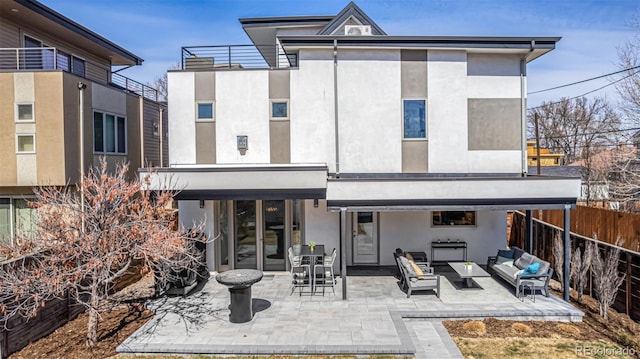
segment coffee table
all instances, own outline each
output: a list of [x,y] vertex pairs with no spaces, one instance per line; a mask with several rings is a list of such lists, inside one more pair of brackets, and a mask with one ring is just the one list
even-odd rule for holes
[[473,278],[480,277],[490,277],[490,274],[484,270],[477,264],[473,262],[471,264],[471,269],[467,269],[466,262],[448,262],[448,264],[458,275],[462,279],[461,286],[463,288],[476,288],[483,289],[478,283],[473,280]]

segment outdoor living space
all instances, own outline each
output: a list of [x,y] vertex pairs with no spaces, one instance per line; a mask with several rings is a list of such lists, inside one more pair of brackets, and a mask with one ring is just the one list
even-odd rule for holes
[[240,324],[229,323],[229,294],[226,287],[211,279],[188,296],[157,299],[148,305],[156,312],[156,317],[118,346],[119,353],[127,353],[294,354],[298,353],[313,354],[386,354],[423,356],[427,353],[438,358],[463,357],[441,323],[443,319],[494,318],[529,320],[581,321],[583,313],[556,297],[537,295],[534,302],[531,298],[520,299],[515,296],[513,288],[499,280],[488,277],[474,279],[482,286],[481,290],[459,290],[452,283],[457,277],[448,266],[436,266],[436,274],[442,274],[440,298],[432,291],[415,292],[408,299],[395,276],[349,275],[347,279],[347,300],[342,299],[342,281],[338,280],[334,295],[330,288],[325,294],[311,295],[309,291],[291,293],[291,275],[286,272],[266,273],[261,281],[252,286],[254,313],[253,321]]

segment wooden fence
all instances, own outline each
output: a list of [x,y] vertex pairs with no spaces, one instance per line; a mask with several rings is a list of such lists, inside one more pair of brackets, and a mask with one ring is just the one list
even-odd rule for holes
[[[635,252],[640,252],[640,215],[599,208],[581,206],[577,206],[576,209],[570,211],[571,217],[571,232],[590,238],[596,238],[601,241],[606,243],[615,244],[617,238],[621,238],[620,246]],[[559,227],[563,227],[564,210],[545,210],[543,211],[532,211],[535,217],[543,221]]]
[[[640,253],[622,248],[619,260],[618,271],[625,274],[625,280],[618,290],[618,294],[612,308],[619,312],[628,314],[633,320],[640,321]],[[564,232],[560,226],[534,219],[533,228],[533,254],[549,262],[555,267],[555,260],[552,252],[554,236],[559,232]],[[509,244],[524,248],[526,227],[524,214],[515,211],[513,216]],[[572,228],[570,237],[572,250],[579,247],[583,250],[588,241],[595,241],[591,238],[575,233]],[[612,237],[598,236],[598,247],[601,251],[610,247],[615,243],[616,235]],[[589,272],[589,284],[585,290],[585,293],[595,298],[592,286],[592,273]],[[576,220],[572,213],[571,220],[573,229]],[[594,228],[599,226],[596,224],[588,224]],[[594,222],[598,219],[589,219],[588,222]],[[548,216],[556,216],[555,213]]]

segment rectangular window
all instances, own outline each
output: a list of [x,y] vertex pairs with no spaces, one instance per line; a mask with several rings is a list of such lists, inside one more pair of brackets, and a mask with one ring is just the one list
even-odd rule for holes
[[29,201],[33,201],[35,199],[13,199],[14,211],[14,233],[17,238],[30,238],[35,232],[37,228],[37,221],[38,217],[36,208],[31,208],[28,204]]
[[433,226],[476,226],[476,211],[433,211],[432,214],[432,220]]
[[71,61],[70,56],[62,51],[58,50],[57,52],[56,59],[56,65],[57,69],[60,69],[66,72],[70,72]]
[[286,119],[289,117],[288,114],[288,102],[284,101],[272,101],[271,104],[271,118],[274,119]]
[[426,100],[403,100],[403,137],[406,139],[426,139]]
[[82,77],[86,77],[85,61],[82,59],[72,56],[71,69],[71,73],[75,74]]
[[35,153],[35,134],[18,134],[16,137],[16,141],[17,153]]
[[25,121],[32,122],[35,120],[34,117],[33,104],[16,104],[16,121]]
[[214,119],[213,112],[213,103],[198,103],[197,106],[197,119],[200,120],[212,120]]
[[93,123],[94,127],[94,153],[126,154],[127,150],[127,139],[126,118],[107,113],[97,112],[94,112],[94,119]]
[[11,211],[11,207],[10,205],[11,201],[10,198],[0,198],[0,245],[10,245],[12,242]]

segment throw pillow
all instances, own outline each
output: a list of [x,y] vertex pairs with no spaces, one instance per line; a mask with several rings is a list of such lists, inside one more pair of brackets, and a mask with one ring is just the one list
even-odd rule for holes
[[540,263],[538,262],[528,265],[524,270],[524,273],[527,274],[536,274],[538,271],[540,267]]
[[535,261],[538,258],[528,253],[524,252],[514,263],[516,267],[520,269],[524,269]]
[[513,259],[506,258],[504,257],[498,256],[496,261],[496,265],[502,265],[510,267],[513,267],[513,263],[514,263]]
[[424,274],[423,272],[418,265],[417,265],[413,262],[415,261],[409,260],[409,262],[413,269],[415,273],[418,278],[422,279],[424,278]]
[[513,259],[515,251],[512,249],[510,250],[498,250],[498,252],[497,256],[500,257],[511,259]]
[[399,257],[402,265],[405,269],[406,270],[409,277],[415,277],[416,275],[416,274],[413,268],[408,260],[403,256],[401,256]]
[[414,259],[410,253],[409,252],[405,252],[405,256],[409,261],[413,261]]

